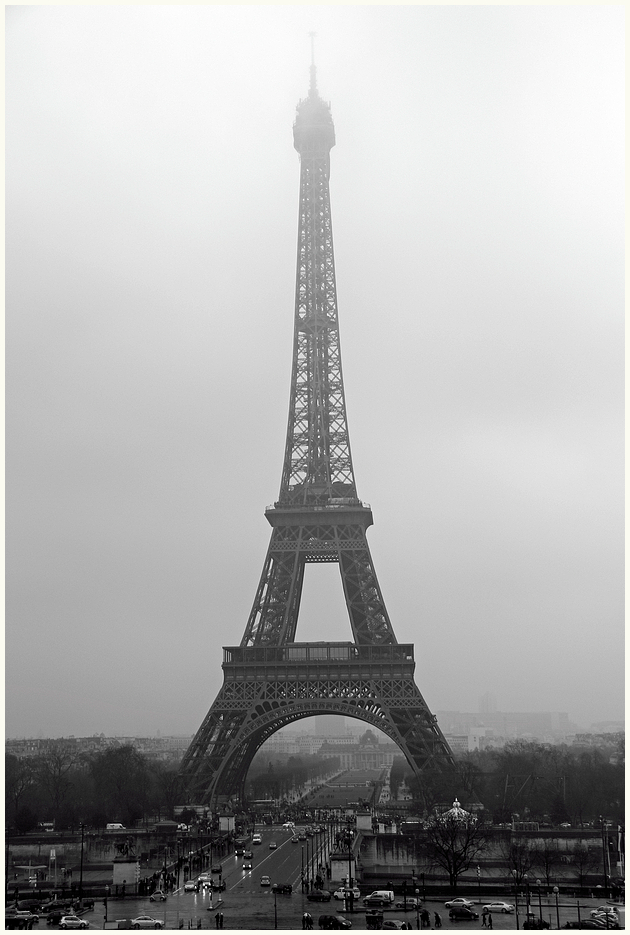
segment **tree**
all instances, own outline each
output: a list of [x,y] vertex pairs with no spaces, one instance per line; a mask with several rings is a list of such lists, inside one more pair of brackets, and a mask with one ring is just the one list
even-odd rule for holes
[[51,817],[58,822],[62,809],[70,795],[72,787],[71,775],[77,764],[78,758],[73,745],[61,740],[49,742],[43,752],[34,759],[34,770],[38,785],[44,793],[52,813]]
[[551,885],[554,870],[560,864],[562,854],[556,839],[546,838],[539,842],[534,851],[534,859],[533,866],[544,876],[547,886]]
[[601,862],[601,852],[599,845],[595,848],[590,848],[583,844],[578,844],[569,853],[571,858],[571,862],[575,867],[577,871],[579,884],[582,886],[585,885],[587,875],[599,869]]
[[33,785],[35,780],[34,771],[31,763],[25,759],[20,759],[8,753],[5,757],[5,807],[7,820],[15,822],[23,799]]
[[456,807],[447,812],[433,817],[426,825],[426,851],[429,862],[443,869],[448,874],[450,887],[456,891],[458,878],[471,866],[488,847],[488,834],[484,826],[471,814],[460,809],[461,815],[456,814]]
[[116,748],[110,748],[94,756],[90,764],[90,771],[94,781],[96,797],[100,801],[110,820],[118,819],[129,826],[144,815],[150,790],[150,775],[146,758],[131,745],[124,745]]
[[511,877],[518,886],[522,885],[526,876],[534,865],[536,854],[529,840],[518,833],[509,833],[501,840],[500,847],[501,854],[507,865]]

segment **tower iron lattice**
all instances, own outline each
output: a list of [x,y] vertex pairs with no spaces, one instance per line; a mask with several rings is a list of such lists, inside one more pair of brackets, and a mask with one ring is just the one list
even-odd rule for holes
[[[292,374],[286,444],[279,498],[265,513],[273,532],[257,590],[240,646],[223,647],[224,684],[185,754],[181,769],[190,801],[209,804],[243,799],[246,772],[258,748],[278,729],[304,717],[327,713],[357,718],[381,730],[397,744],[418,777],[427,769],[448,770],[453,766],[452,753],[413,679],[415,669],[413,644],[398,644],[381,593],[365,534],[372,521],[372,509],[358,498],[350,449],[341,361],[329,188],[330,152],[336,139],[329,105],[319,96],[313,62],[308,96],[298,104],[293,131],[295,147],[300,156],[299,218]],[[305,567],[306,563],[338,562],[354,642],[295,642]]]

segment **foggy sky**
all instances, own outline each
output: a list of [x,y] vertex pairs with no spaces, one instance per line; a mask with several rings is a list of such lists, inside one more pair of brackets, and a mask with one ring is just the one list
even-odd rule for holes
[[[417,683],[431,710],[477,711],[479,695],[492,690],[502,711],[562,710],[580,724],[623,717],[623,36],[622,6],[16,6],[7,8],[7,735],[193,733],[222,685],[221,646],[240,643],[272,532],[262,512],[278,495],[286,429],[293,326],[299,163],[291,141],[295,106],[308,91],[309,31],[316,31],[317,87],[332,107],[337,143],[331,154],[331,196],[345,390],[357,488],[375,514],[367,539],[397,639],[415,644]],[[308,566],[297,640],[351,638],[337,566]]]

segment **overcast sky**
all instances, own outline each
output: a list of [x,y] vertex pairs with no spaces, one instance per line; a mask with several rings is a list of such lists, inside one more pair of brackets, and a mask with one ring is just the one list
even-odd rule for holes
[[[358,494],[373,507],[375,525],[367,535],[396,638],[415,643],[416,681],[431,710],[478,711],[479,695],[492,690],[501,711],[565,711],[581,725],[623,717],[623,492],[623,6],[164,6],[15,6],[7,8],[7,208],[8,490],[7,735],[194,733],[222,685],[221,647],[241,642],[271,533],[263,511],[278,495],[286,429],[292,346],[299,170],[291,136],[296,103],[307,94],[311,31],[315,31],[318,87],[331,104],[338,142],[331,155],[331,194],[345,388]],[[307,566],[298,640],[351,638],[337,565]]]

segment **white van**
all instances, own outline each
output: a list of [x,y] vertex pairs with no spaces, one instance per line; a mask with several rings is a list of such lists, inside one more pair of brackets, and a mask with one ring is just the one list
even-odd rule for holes
[[126,830],[124,825],[119,822],[115,822],[111,823],[106,823],[106,830]]
[[262,842],[262,838],[261,834],[255,833],[252,838],[252,844],[261,844]]
[[374,891],[363,899],[363,904],[366,906],[385,906],[393,904],[394,900],[394,892],[391,890],[377,890]]

